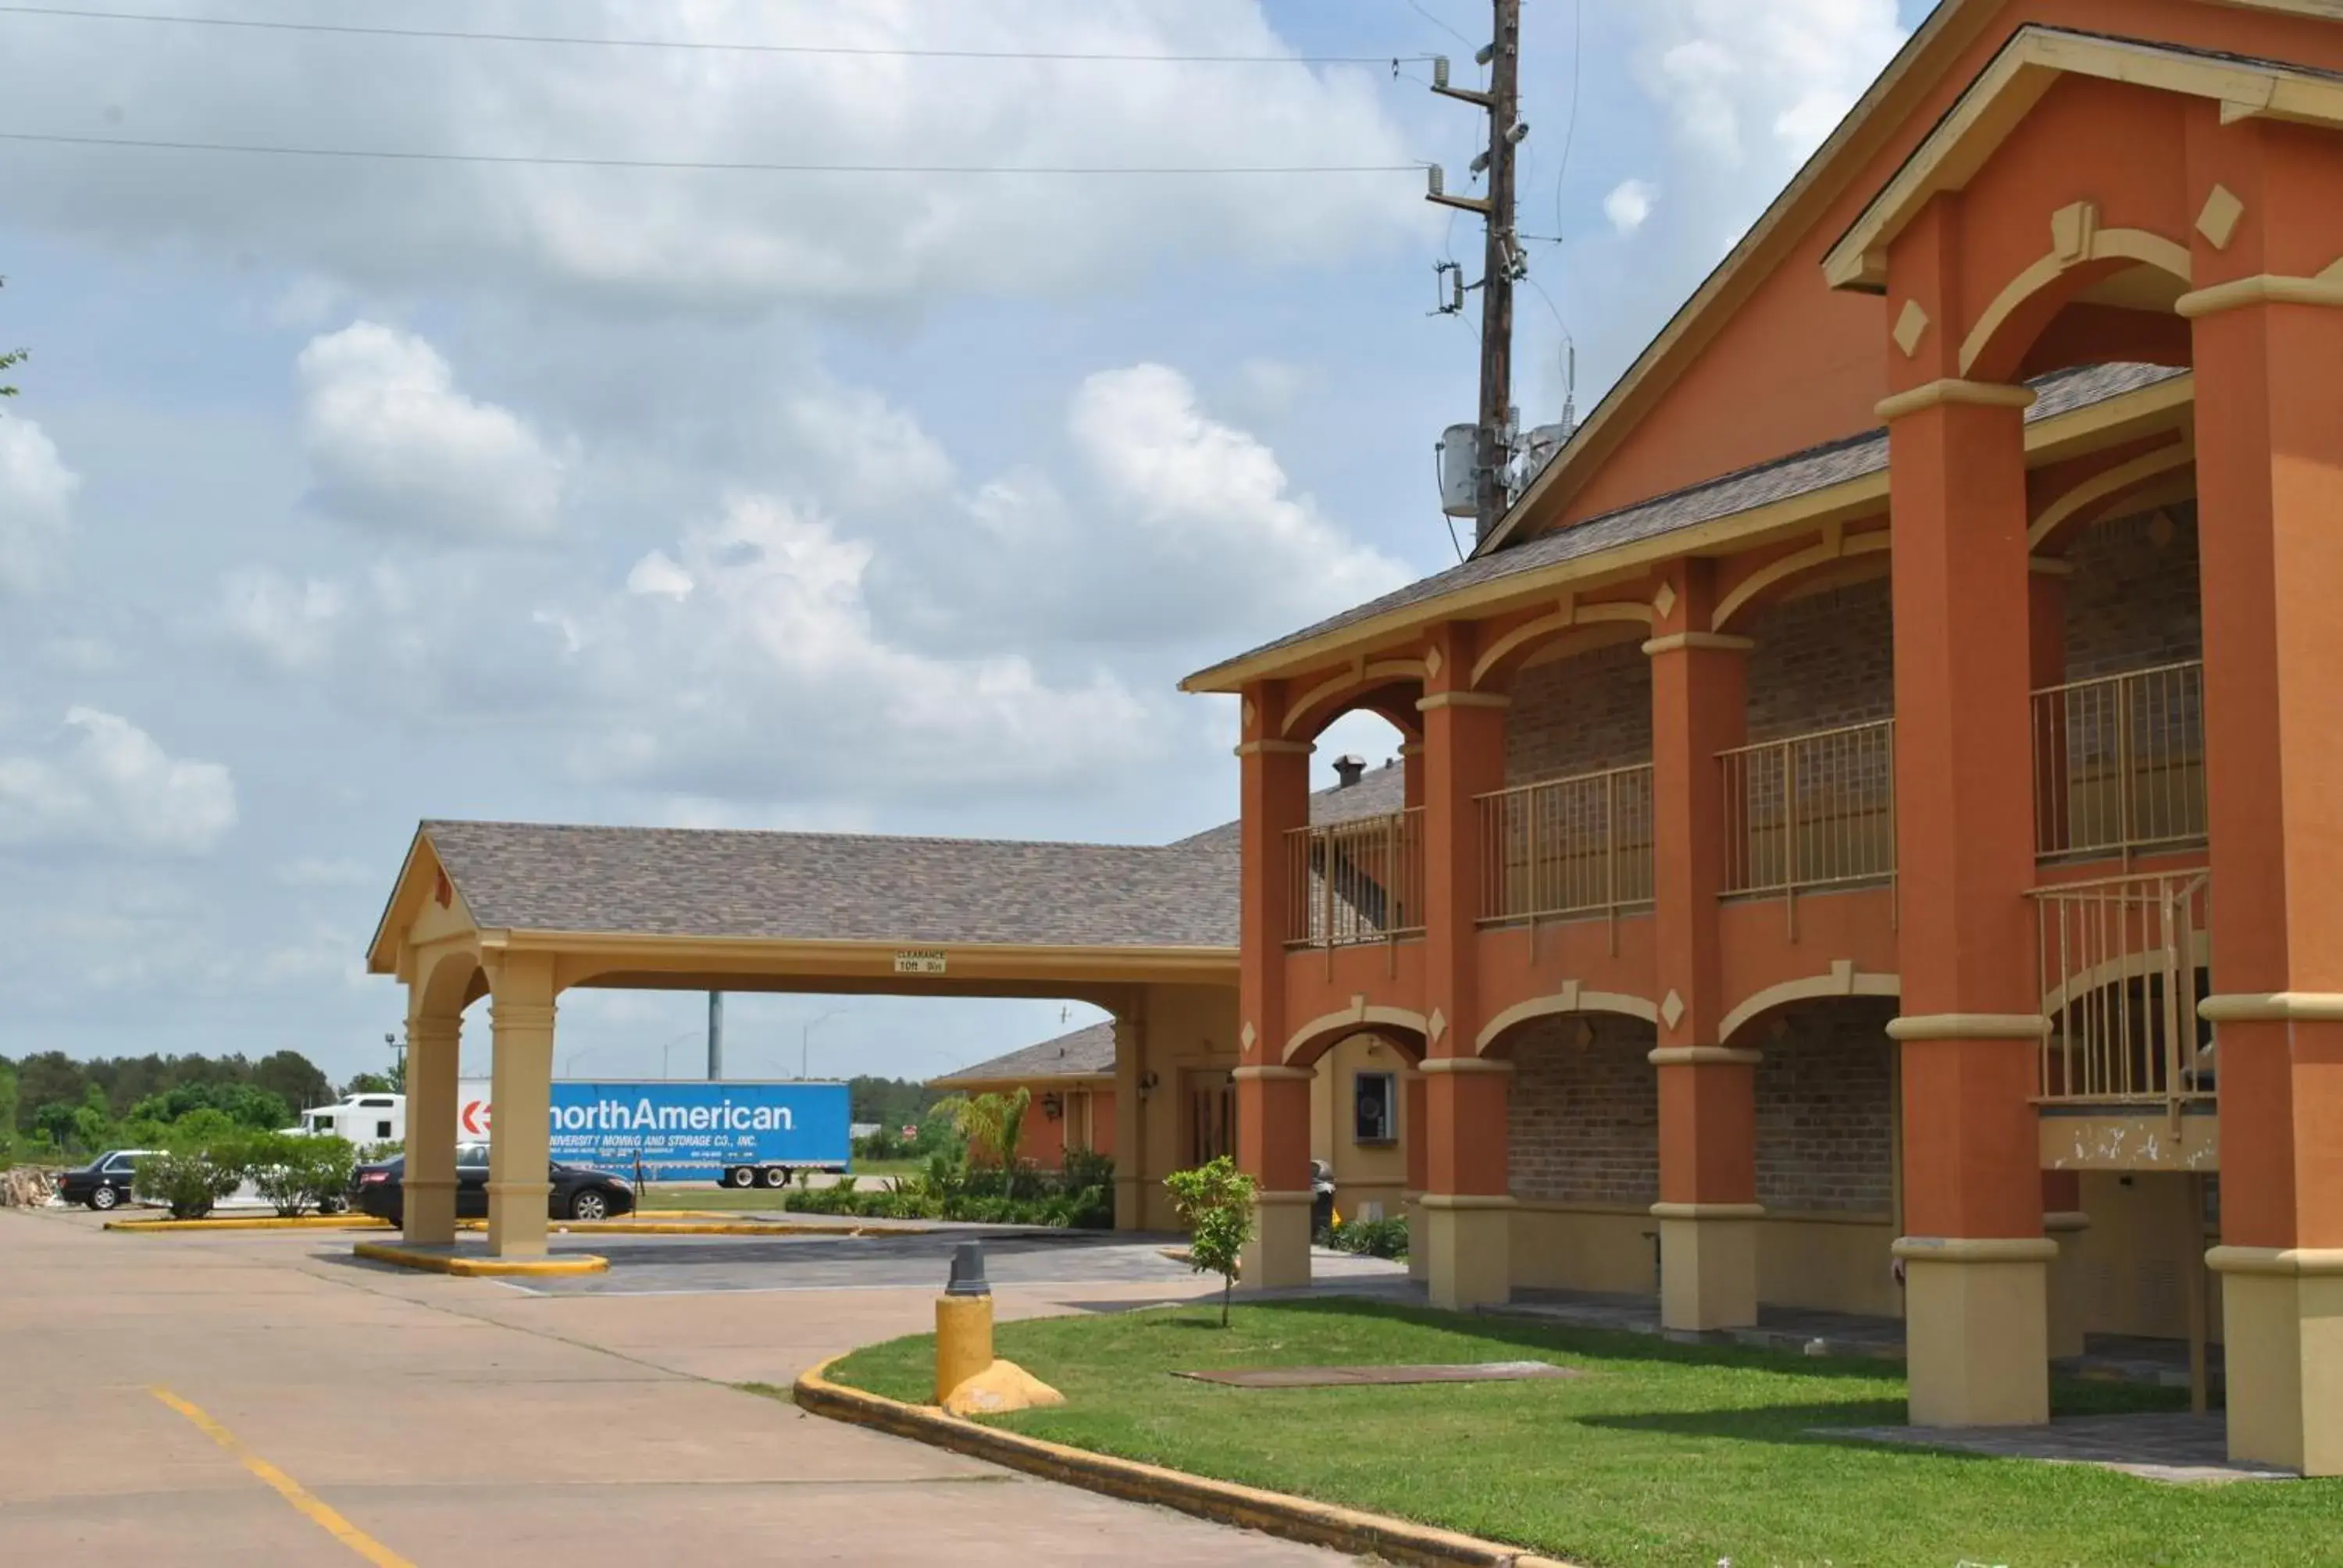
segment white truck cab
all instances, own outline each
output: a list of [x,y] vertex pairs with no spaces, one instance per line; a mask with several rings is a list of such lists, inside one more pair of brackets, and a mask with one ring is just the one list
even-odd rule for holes
[[333,1105],[303,1110],[297,1131],[308,1134],[338,1136],[363,1149],[387,1142],[404,1142],[406,1131],[406,1096],[396,1094],[369,1092],[349,1094]]

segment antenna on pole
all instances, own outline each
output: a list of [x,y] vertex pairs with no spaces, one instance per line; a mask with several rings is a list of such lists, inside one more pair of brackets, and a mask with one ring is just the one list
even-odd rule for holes
[[[1472,105],[1488,115],[1488,146],[1472,161],[1472,173],[1487,176],[1487,195],[1482,198],[1451,196],[1444,190],[1444,172],[1436,165],[1428,169],[1428,201],[1481,216],[1485,222],[1484,273],[1479,285],[1483,307],[1478,416],[1473,432],[1470,484],[1477,544],[1494,531],[1510,502],[1509,473],[1513,456],[1511,370],[1514,283],[1527,275],[1515,228],[1514,176],[1515,150],[1530,131],[1519,114],[1520,0],[1493,0],[1493,41],[1475,54],[1476,62],[1489,68],[1489,87],[1481,92],[1450,85],[1447,60],[1434,57],[1433,93]],[[1463,284],[1459,272],[1456,307],[1461,311]],[[1463,488],[1461,483],[1443,485],[1444,492]],[[1447,507],[1462,498],[1443,493]]]

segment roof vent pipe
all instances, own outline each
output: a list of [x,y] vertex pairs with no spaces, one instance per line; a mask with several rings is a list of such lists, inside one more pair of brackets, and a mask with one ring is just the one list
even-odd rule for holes
[[1364,759],[1356,755],[1345,754],[1335,759],[1332,765],[1338,777],[1339,788],[1351,788],[1362,782],[1366,767]]

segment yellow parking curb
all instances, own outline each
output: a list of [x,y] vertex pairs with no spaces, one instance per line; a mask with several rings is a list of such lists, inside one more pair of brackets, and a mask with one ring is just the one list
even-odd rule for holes
[[929,1228],[890,1227],[882,1231],[861,1227],[779,1223],[642,1221],[622,1219],[598,1221],[552,1221],[552,1230],[587,1234],[769,1236],[815,1235],[843,1237],[930,1234]]
[[832,1382],[825,1374],[840,1356],[804,1372],[792,1387],[795,1402],[809,1413],[872,1428],[970,1455],[1051,1481],[1376,1560],[1446,1568],[1574,1568],[1565,1562],[1459,1533],[1086,1451],[948,1416],[934,1407],[914,1406]]
[[352,1250],[357,1257],[417,1270],[466,1277],[505,1276],[546,1277],[575,1276],[608,1271],[608,1260],[593,1254],[571,1254],[560,1257],[528,1258],[470,1257],[385,1243],[360,1241]]
[[196,1220],[145,1219],[109,1220],[104,1222],[104,1230],[129,1232],[195,1232],[205,1231],[287,1229],[356,1230],[388,1229],[387,1222],[367,1215],[305,1215],[294,1217],[233,1216]]

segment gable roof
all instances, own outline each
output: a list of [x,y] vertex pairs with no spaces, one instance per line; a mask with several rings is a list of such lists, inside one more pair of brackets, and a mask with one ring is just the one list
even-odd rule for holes
[[[1956,55],[1978,40],[2010,0],[1940,0],[1823,143],[1614,383],[1516,502],[1473,550],[1473,558],[1497,554],[1518,541],[1530,518],[1554,513],[1586,483],[1736,311],[1786,258],[1864,161],[1883,148]],[[2339,0],[2207,0],[2214,7],[2333,21],[2343,20]]]
[[1115,1066],[1115,1029],[1112,1020],[1105,1020],[929,1081],[931,1085],[976,1084],[1014,1081],[1096,1077],[1111,1081]]

